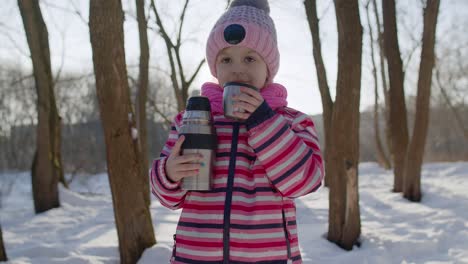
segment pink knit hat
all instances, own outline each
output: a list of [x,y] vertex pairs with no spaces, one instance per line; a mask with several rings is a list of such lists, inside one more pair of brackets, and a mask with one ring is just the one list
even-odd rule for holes
[[217,78],[216,65],[216,59],[219,52],[224,48],[237,45],[247,47],[257,52],[264,60],[268,68],[268,76],[267,83],[271,83],[278,71],[280,55],[278,49],[276,32],[274,23],[269,14],[270,10],[269,5],[267,0],[234,0],[227,11],[219,18],[212,30],[207,41],[206,54],[207,59],[210,70],[213,76]]

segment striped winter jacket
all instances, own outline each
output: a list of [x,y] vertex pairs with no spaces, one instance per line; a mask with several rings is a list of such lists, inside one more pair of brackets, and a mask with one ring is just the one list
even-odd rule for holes
[[180,188],[180,183],[170,182],[165,173],[165,164],[172,147],[177,139],[183,113],[177,115],[160,158],[154,161],[151,171],[152,193],[160,200],[161,204],[171,209],[182,209],[176,232],[172,257],[170,263],[210,263],[214,264],[267,263],[271,264],[302,263],[298,241],[294,198],[305,195],[318,189],[324,175],[322,159],[317,136],[313,121],[307,115],[287,107],[272,110],[264,103],[257,109],[264,113],[261,118],[242,123],[232,121],[219,114],[213,116],[218,143],[214,168],[214,188],[210,191],[185,191]]

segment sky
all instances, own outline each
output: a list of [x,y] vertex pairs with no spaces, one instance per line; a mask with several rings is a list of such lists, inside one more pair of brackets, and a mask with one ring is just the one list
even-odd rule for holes
[[[318,114],[322,112],[322,108],[312,51],[311,38],[302,0],[294,0],[288,1],[270,0],[271,16],[275,22],[278,35],[278,43],[281,56],[280,68],[275,81],[284,85],[288,90],[288,98],[289,106],[309,114]],[[88,1],[76,0],[61,1],[41,0],[41,6],[44,18],[48,28],[53,72],[58,72],[60,67],[65,72],[92,73],[92,59],[88,28],[86,22],[88,18]],[[205,46],[207,37],[213,25],[224,9],[227,1],[215,0],[191,0],[189,6],[183,32],[182,60],[189,75],[193,72],[201,59],[205,57]],[[0,12],[0,60],[12,64],[31,69],[29,53],[16,0],[3,0]],[[318,1],[323,58],[327,71],[328,82],[333,97],[336,83],[337,65],[337,33],[333,2],[329,0]],[[124,28],[127,64],[130,70],[135,70],[138,63],[139,53],[138,30],[135,15],[134,1],[122,0],[126,14]],[[407,28],[401,30],[401,47],[403,55],[414,46],[410,41],[405,41],[411,33],[418,38],[422,29],[422,13],[418,1],[397,1],[399,9],[407,22]],[[368,57],[369,49],[367,36],[364,34],[361,100],[361,110],[373,105],[374,97]],[[168,31],[174,33],[174,26],[182,6],[183,0],[159,0],[155,2],[164,18],[164,23]],[[167,69],[167,57],[163,42],[153,29],[149,35],[152,68]],[[467,6],[463,0],[442,1],[440,20],[447,21],[468,14],[456,6]],[[202,83],[213,79],[205,63],[192,88],[199,89]],[[365,12],[361,9],[361,18],[365,31],[367,31]],[[416,51],[413,61],[417,64],[419,55]],[[149,27],[156,28],[154,20],[150,20]],[[415,82],[416,78],[409,75],[408,80]],[[408,93],[414,93],[413,89],[408,89]],[[75,14],[76,9],[81,15]]]
[[[319,263],[370,263],[374,264],[407,263],[468,263],[468,195],[466,191],[468,184],[468,162],[438,163],[425,164],[422,169],[422,201],[418,203],[409,202],[398,193],[391,192],[393,181],[392,172],[383,170],[374,163],[361,163],[359,167],[359,185],[361,224],[361,247],[354,247],[352,251],[344,251],[325,239],[328,226],[328,188],[321,188],[316,192],[295,200],[297,208],[298,235],[304,264]],[[72,183],[70,189],[59,188],[61,207],[38,215],[34,213],[29,172],[0,173],[0,221],[9,264],[89,264],[110,264],[119,263],[118,242],[107,174],[87,175],[78,175]],[[153,196],[150,210],[158,244],[145,250],[138,264],[168,263],[172,251],[173,237],[180,212],[165,209]]]

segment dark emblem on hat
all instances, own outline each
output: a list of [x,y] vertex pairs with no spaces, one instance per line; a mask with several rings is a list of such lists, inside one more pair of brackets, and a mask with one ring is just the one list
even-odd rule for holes
[[246,32],[243,26],[238,24],[232,24],[228,26],[227,26],[224,31],[224,40],[230,44],[234,45],[238,44],[244,40],[246,33]]

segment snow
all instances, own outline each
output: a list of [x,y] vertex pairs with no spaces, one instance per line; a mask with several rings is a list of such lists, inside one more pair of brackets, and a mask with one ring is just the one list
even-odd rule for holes
[[[421,203],[412,203],[402,198],[401,194],[391,192],[393,181],[392,173],[379,168],[375,163],[362,163],[359,169],[359,185],[362,232],[361,239],[362,247],[356,247],[351,251],[344,251],[325,239],[328,226],[328,188],[322,188],[317,192],[297,200],[299,234],[304,263],[468,263],[468,167],[468,162],[424,164],[422,182],[423,197]],[[0,174],[0,220],[9,263],[69,263],[73,264],[96,263],[119,263],[118,243],[108,182],[106,174],[76,176],[69,189],[60,187],[61,207],[38,215],[34,214],[31,192],[30,176],[28,172],[8,172]],[[163,207],[153,198],[151,212],[158,244],[145,251],[138,264],[161,263],[168,263],[172,249],[172,238],[180,212],[169,210]]]
[[137,140],[138,138],[138,129],[134,127],[132,127],[131,130],[131,135],[133,140]]

